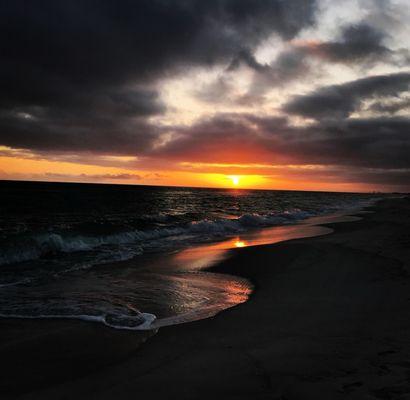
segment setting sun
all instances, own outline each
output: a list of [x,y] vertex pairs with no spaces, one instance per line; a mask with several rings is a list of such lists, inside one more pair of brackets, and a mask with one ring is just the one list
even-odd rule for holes
[[238,176],[229,176],[229,177],[232,181],[233,185],[238,186],[240,181],[240,177]]

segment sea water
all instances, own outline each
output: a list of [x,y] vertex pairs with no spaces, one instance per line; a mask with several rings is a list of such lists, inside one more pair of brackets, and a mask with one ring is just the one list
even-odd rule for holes
[[276,235],[266,228],[294,225],[313,217],[369,205],[381,195],[367,194],[284,191],[209,189],[118,185],[75,184],[2,181],[0,187],[0,317],[31,318],[72,318],[100,322],[112,327],[123,329],[146,329],[208,317],[222,310],[247,300],[252,290],[252,284],[242,278],[209,272],[205,269],[221,258],[220,249],[244,245],[240,238],[252,232],[264,232],[264,244]]

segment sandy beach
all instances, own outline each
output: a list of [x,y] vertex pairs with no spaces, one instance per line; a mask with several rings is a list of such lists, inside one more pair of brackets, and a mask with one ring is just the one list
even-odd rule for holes
[[150,398],[207,399],[211,398],[242,399],[410,399],[410,262],[410,200],[406,198],[381,201],[358,221],[330,225],[334,232],[324,236],[300,239],[274,244],[232,250],[229,258],[216,266],[212,270],[248,278],[255,284],[255,290],[249,301],[205,320],[160,329],[156,335],[108,329],[98,324],[70,321],[54,321],[0,320],[2,374],[0,378],[1,398],[44,399],[107,399]]

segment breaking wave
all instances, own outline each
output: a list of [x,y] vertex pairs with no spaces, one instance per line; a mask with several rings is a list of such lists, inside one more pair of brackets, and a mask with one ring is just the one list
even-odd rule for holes
[[243,232],[250,229],[255,228],[286,224],[307,218],[313,214],[300,211],[272,215],[246,214],[234,219],[224,219],[193,221],[178,227],[166,227],[148,230],[140,230],[121,232],[100,236],[90,236],[65,232],[48,232],[26,237],[17,238],[7,246],[2,246],[3,250],[0,256],[0,265],[9,264],[33,260],[60,253],[82,252],[114,247],[118,250],[127,245],[134,245],[132,251],[124,252],[123,260],[142,253],[145,246],[161,239],[174,237],[176,241],[180,237],[200,240],[202,234],[207,239]]
[[[16,238],[10,243],[1,245],[3,250],[0,256],[0,265],[10,264],[34,260],[59,254],[79,252],[103,251],[110,256],[106,259],[99,258],[99,262],[127,260],[143,253],[144,249],[148,247],[157,249],[165,245],[169,245],[169,240],[164,244],[164,239],[172,239],[172,243],[195,241],[206,241],[240,233],[253,229],[295,223],[320,213],[297,210],[265,215],[253,214],[245,214],[239,217],[233,218],[205,219],[197,221],[193,221],[175,226],[171,226],[145,230],[135,230],[95,236],[78,234],[74,232],[48,232],[24,237]],[[166,219],[162,215],[161,220]]]

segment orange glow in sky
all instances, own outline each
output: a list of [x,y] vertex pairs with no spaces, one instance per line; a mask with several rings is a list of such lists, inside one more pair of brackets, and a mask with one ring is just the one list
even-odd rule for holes
[[[33,159],[16,156],[0,156],[0,179],[23,180],[106,183],[158,185],[227,188],[250,189],[307,190],[358,191],[370,191],[378,189],[370,185],[351,184],[338,181],[323,181],[312,176],[305,179],[303,173],[306,169],[293,166],[280,167],[280,172],[276,172],[276,167],[260,165],[244,164],[206,164],[197,169],[191,164],[180,163],[168,169],[143,169],[124,167],[93,165],[90,159],[90,164],[41,159]],[[239,171],[247,173],[227,175],[226,171]]]

